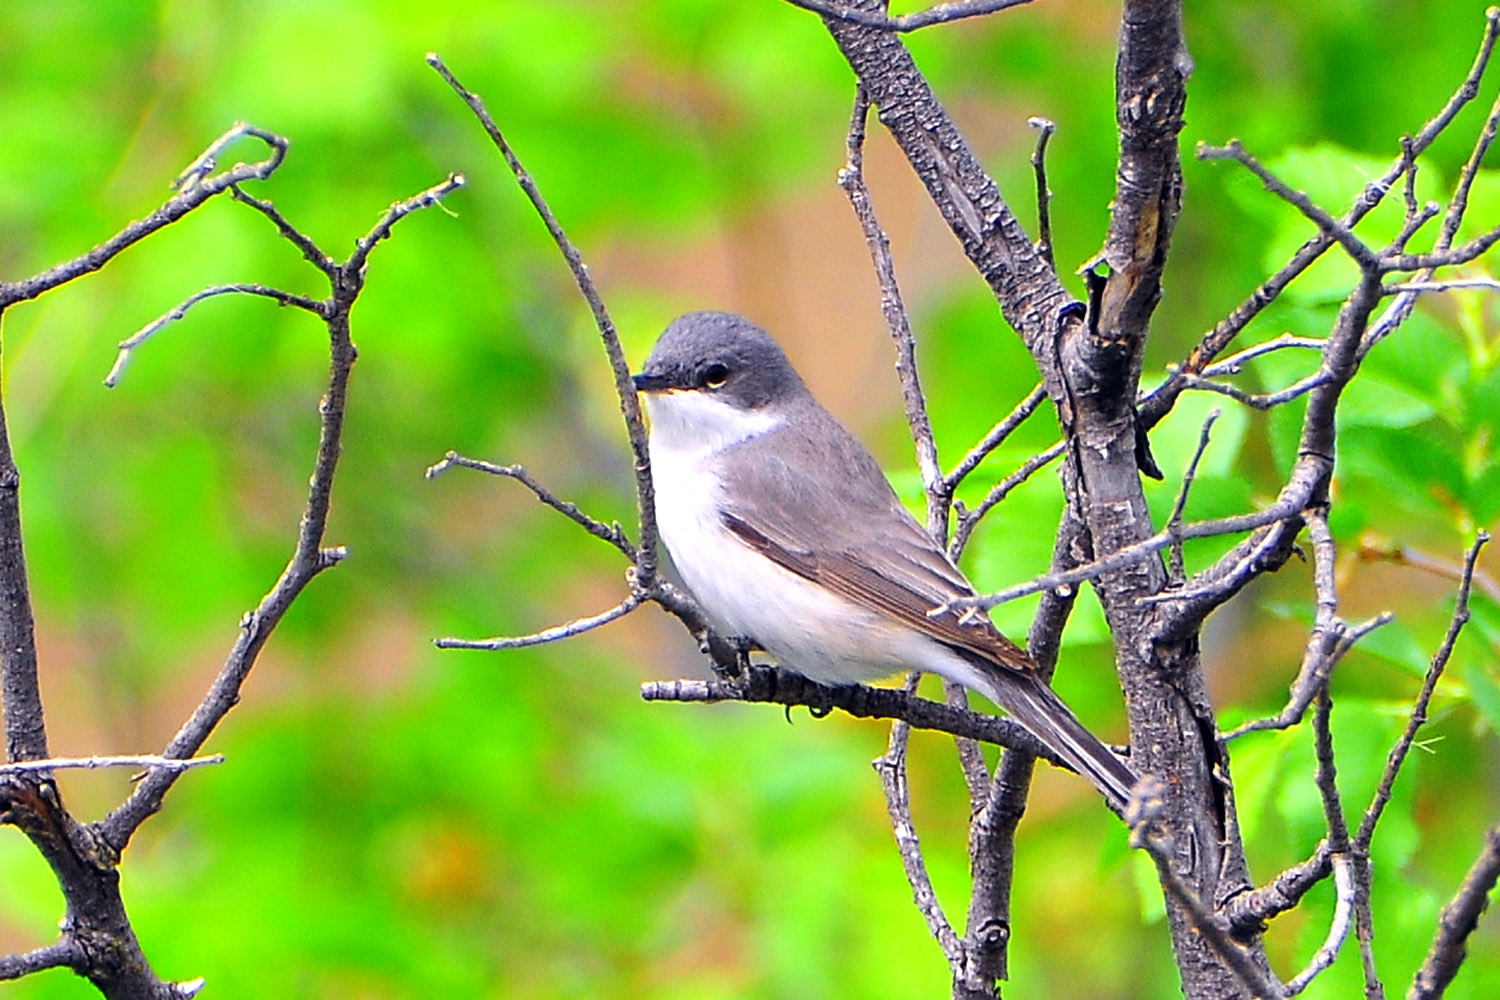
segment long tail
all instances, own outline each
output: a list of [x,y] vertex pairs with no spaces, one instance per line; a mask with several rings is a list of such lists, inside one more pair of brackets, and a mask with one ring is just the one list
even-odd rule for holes
[[986,664],[985,679],[995,689],[984,692],[1079,773],[1095,784],[1117,809],[1122,810],[1129,802],[1131,789],[1138,778],[1135,772],[1086,728],[1061,699],[1033,673]]

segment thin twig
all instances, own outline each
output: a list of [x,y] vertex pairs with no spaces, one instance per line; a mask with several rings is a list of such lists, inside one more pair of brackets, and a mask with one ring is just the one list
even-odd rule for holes
[[1339,601],[1337,590],[1337,549],[1323,508],[1309,510],[1305,516],[1312,544],[1314,589],[1317,607],[1314,625],[1309,635],[1299,673],[1291,685],[1289,699],[1285,707],[1276,715],[1247,722],[1224,736],[1226,743],[1250,732],[1286,729],[1300,722],[1315,696],[1324,689],[1333,670],[1352,646],[1366,635],[1393,620],[1387,612],[1352,628],[1338,615]]
[[1490,290],[1500,290],[1500,280],[1486,277],[1476,278],[1453,279],[1440,281],[1412,281],[1401,283],[1383,285],[1381,291],[1383,295],[1443,293],[1448,291],[1477,289]]
[[[1209,443],[1212,426],[1221,417],[1221,411],[1215,408],[1207,416],[1201,428],[1199,440],[1182,480],[1168,523],[1169,530],[1180,529],[1189,492],[1196,477],[1198,467]],[[1180,585],[1184,579],[1184,560],[1183,543],[1179,541],[1171,546],[1169,555],[1168,579]]]
[[503,136],[481,98],[461,84],[436,53],[428,53],[427,62],[468,106],[499,151],[564,257],[580,291],[590,308],[608,357],[633,456],[640,525],[640,543],[636,550],[637,585],[649,590],[655,583],[658,565],[657,546],[658,534],[646,431],[639,401],[615,326],[578,250],[568,237],[537,186]]
[[80,758],[55,758],[0,764],[0,775],[6,774],[44,772],[54,770],[77,769],[91,770],[114,767],[126,767],[183,771],[199,767],[224,763],[225,757],[221,753],[206,756],[183,759],[171,759],[154,755],[97,756]]
[[1002,443],[1028,418],[1033,414],[1047,397],[1044,385],[1038,384],[1020,403],[985,435],[943,479],[943,488],[951,495],[972,471]]
[[1331,874],[1333,864],[1328,842],[1323,839],[1308,859],[1283,871],[1265,886],[1240,894],[1221,907],[1221,914],[1225,919],[1233,936],[1239,939],[1261,933],[1267,920],[1293,909],[1300,903],[1305,894]]
[[907,420],[924,486],[928,533],[941,545],[947,534],[949,495],[942,490],[943,480],[933,431],[917,368],[915,339],[897,279],[888,237],[878,222],[863,174],[863,150],[870,101],[863,86],[857,85],[847,140],[847,163],[838,173],[838,182],[848,198],[863,232],[880,288],[882,313],[896,348],[896,369],[901,385]]
[[956,561],[962,555],[972,533],[985,516],[1012,491],[1041,469],[1062,455],[1065,450],[1065,442],[1059,441],[1046,450],[1031,457],[1009,476],[991,488],[981,503],[972,510],[963,512],[959,518],[949,549],[949,556]]
[[[342,561],[348,554],[343,546],[324,547],[335,475],[341,451],[349,381],[356,355],[348,318],[364,286],[367,256],[377,234],[383,234],[413,210],[435,204],[437,192],[450,190],[460,182],[455,174],[446,181],[389,207],[366,236],[356,244],[355,253],[329,276],[331,295],[323,315],[329,338],[329,369],[327,386],[319,408],[319,436],[306,503],[298,525],[294,550],[279,579],[256,607],[242,618],[238,637],[205,696],[162,753],[165,758],[182,759],[193,757],[239,699],[241,689],[267,640],[295,600],[316,575]],[[182,772],[155,768],[135,789],[129,798],[96,826],[102,841],[121,852],[142,823],[161,808],[163,799]],[[312,243],[305,235],[296,245]]]
[[[1407,545],[1387,544],[1381,545],[1367,537],[1361,540],[1358,556],[1362,560],[1384,560],[1456,582],[1463,580],[1465,567],[1462,562],[1442,559]],[[1476,567],[1472,575],[1473,586],[1496,603],[1500,603],[1500,581],[1486,571]]]
[[[1382,202],[1396,180],[1408,170],[1413,158],[1424,152],[1450,125],[1460,110],[1477,96],[1481,80],[1490,61],[1500,32],[1500,6],[1486,10],[1486,25],[1477,54],[1465,78],[1443,106],[1410,141],[1385,173],[1367,183],[1349,211],[1339,221],[1351,228]],[[1326,252],[1333,244],[1335,239],[1321,231],[1306,241],[1288,262],[1266,279],[1251,295],[1205,335],[1177,371],[1186,376],[1201,372],[1264,308],[1277,299],[1283,290]],[[1141,406],[1141,420],[1146,428],[1153,427],[1169,412],[1185,385],[1174,375],[1153,390]]]
[[909,32],[930,26],[993,13],[1031,2],[1031,0],[956,0],[895,17],[877,11],[861,10],[833,0],[786,0],[789,4],[830,19],[898,32]]
[[203,300],[225,294],[247,294],[271,298],[283,306],[291,306],[302,309],[326,319],[327,304],[305,296],[254,283],[234,283],[212,286],[196,293],[119,344],[117,357],[103,384],[111,389],[117,385],[135,349],[173,322],[183,319],[190,308]]
[[[0,311],[12,304],[34,298],[62,284],[99,269],[125,249],[180,218],[223,191],[250,179],[266,179],[280,167],[288,147],[287,139],[241,121],[217,139],[180,176],[175,186],[179,192],[145,218],[132,222],[109,239],[78,256],[30,278],[15,282],[0,282]],[[244,137],[255,137],[271,148],[265,159],[249,163],[239,163],[219,174],[212,174],[218,154],[226,147]]]
[[455,465],[514,480],[528,488],[541,503],[555,510],[582,527],[590,534],[609,543],[634,562],[635,547],[617,521],[607,525],[582,512],[574,503],[561,499],[537,481],[520,465],[501,466],[481,460],[471,459],[450,450],[444,458],[426,470],[425,475],[428,479],[435,478]]
[[532,634],[513,637],[495,637],[478,640],[472,640],[449,637],[433,639],[434,645],[439,648],[448,649],[501,650],[523,648],[552,642],[582,634],[621,618],[638,608],[645,598],[639,593],[632,593],[616,606],[597,615],[573,620]]
[[1298,337],[1288,333],[1284,333],[1278,337],[1246,349],[1204,368],[1200,377],[1207,378],[1240,374],[1246,361],[1277,351],[1291,348],[1300,349],[1310,349],[1320,351],[1326,346],[1326,340],[1316,338]]
[[1335,218],[1303,192],[1294,189],[1280,179],[1244,148],[1238,140],[1232,140],[1224,146],[1216,147],[1200,143],[1196,151],[1199,160],[1233,159],[1256,175],[1267,189],[1295,207],[1326,234],[1338,242],[1355,262],[1368,271],[1380,270],[1381,266],[1374,251],[1355,234],[1350,226]]
[[[871,763],[882,783],[893,833],[915,904],[952,968],[957,971],[963,960],[962,944],[945,914],[934,890],[912,819],[906,763],[910,724],[898,719],[892,726],[886,753]],[[920,673],[912,672],[901,689],[907,696],[914,696]]]
[[1047,182],[1045,156],[1049,141],[1056,129],[1055,123],[1046,117],[1034,116],[1028,119],[1028,125],[1039,132],[1036,144],[1030,161],[1035,175],[1038,218],[1038,229],[1037,250],[1049,267],[1055,269],[1055,264],[1050,217],[1050,205],[1052,195]]
[[1351,926],[1354,906],[1355,888],[1348,859],[1342,856],[1334,856],[1332,862],[1336,894],[1335,911],[1324,943],[1303,970],[1285,984],[1285,995],[1289,997],[1298,995],[1306,989],[1316,977],[1332,965],[1347,938]]
[[1489,895],[1500,878],[1500,825],[1486,831],[1484,845],[1453,898],[1443,909],[1434,941],[1407,994],[1407,1000],[1436,1000],[1443,995],[1466,957],[1466,942],[1477,927],[1479,918],[1488,905]]
[[1207,391],[1225,396],[1259,411],[1266,411],[1294,400],[1328,383],[1329,377],[1325,371],[1320,370],[1276,392],[1261,394],[1248,393],[1233,386],[1192,375],[1184,375],[1181,380],[1183,389]]
[[1249,532],[1285,520],[1300,517],[1301,510],[1288,501],[1294,497],[1280,499],[1262,511],[1199,522],[1188,523],[1174,530],[1165,529],[1152,536],[1071,570],[1041,575],[1028,582],[989,594],[954,600],[934,610],[934,614],[970,608],[987,610],[1003,603],[1046,590],[1069,586],[1114,571],[1159,552],[1175,541]]
[[1465,555],[1463,575],[1459,586],[1456,605],[1443,641],[1433,656],[1402,733],[1390,751],[1378,788],[1363,818],[1354,842],[1356,850],[1367,851],[1377,824],[1392,795],[1394,784],[1421,727],[1427,720],[1427,710],[1434,691],[1452,655],[1457,639],[1470,617],[1469,600],[1478,556],[1491,536],[1481,530]]

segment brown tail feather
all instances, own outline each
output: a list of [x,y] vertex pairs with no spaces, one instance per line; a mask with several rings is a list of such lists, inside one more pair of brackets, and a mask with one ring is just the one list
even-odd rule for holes
[[1135,772],[1088,730],[1058,696],[1032,673],[987,664],[985,674],[994,689],[983,692],[1079,773],[1095,784],[1117,809],[1123,809],[1129,801],[1130,792],[1138,777]]

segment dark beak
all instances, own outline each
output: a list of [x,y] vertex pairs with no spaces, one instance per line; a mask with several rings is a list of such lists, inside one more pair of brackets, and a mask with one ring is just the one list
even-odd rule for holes
[[632,380],[637,391],[642,392],[660,391],[671,387],[671,380],[663,375],[646,373],[632,375]]

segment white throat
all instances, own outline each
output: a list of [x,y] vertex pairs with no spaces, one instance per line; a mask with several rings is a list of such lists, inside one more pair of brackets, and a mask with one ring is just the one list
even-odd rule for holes
[[675,390],[645,394],[646,408],[651,420],[650,439],[653,463],[665,455],[686,457],[711,455],[725,448],[774,429],[782,423],[783,415],[766,410],[746,410],[735,407],[721,399],[702,391]]

